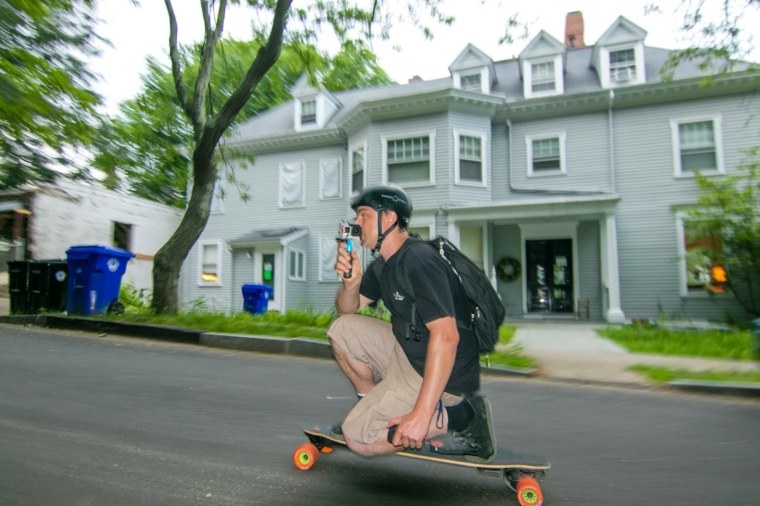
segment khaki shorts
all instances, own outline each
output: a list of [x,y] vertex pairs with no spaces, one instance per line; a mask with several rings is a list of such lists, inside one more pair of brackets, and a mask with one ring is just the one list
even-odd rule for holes
[[[343,425],[344,435],[348,438],[364,444],[373,444],[385,438],[389,420],[410,413],[416,403],[422,384],[422,376],[415,371],[396,339],[389,323],[374,318],[353,314],[339,317],[331,326],[327,333],[335,345],[347,351],[350,356],[368,365],[374,374],[377,385],[358,402],[345,419]],[[461,397],[445,393],[441,399],[444,406],[455,405],[462,401]]]

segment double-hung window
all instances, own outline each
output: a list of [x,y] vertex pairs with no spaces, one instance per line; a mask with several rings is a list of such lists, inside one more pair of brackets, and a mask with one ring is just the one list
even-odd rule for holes
[[465,74],[460,77],[460,85],[461,89],[471,91],[482,92],[481,77],[481,73],[479,72],[477,73],[469,74]]
[[566,174],[566,166],[564,153],[565,149],[565,138],[563,134],[550,136],[532,137],[527,137],[528,161],[528,176]]
[[547,61],[545,62],[533,63],[531,67],[531,89],[533,93],[552,91],[556,89],[555,74],[555,66],[554,61]]
[[216,286],[221,285],[221,279],[222,247],[221,242],[217,241],[205,241],[200,243],[199,258],[199,284],[207,286]]
[[680,291],[682,296],[700,294],[725,292],[725,285],[727,281],[727,275],[722,263],[716,258],[721,255],[722,245],[721,238],[707,235],[693,222],[688,221],[679,217],[678,224],[680,252],[679,252],[682,282]]
[[316,99],[301,101],[301,125],[315,125],[317,122],[317,104]]
[[306,277],[305,271],[306,267],[305,252],[300,250],[292,249],[289,252],[289,279],[297,281],[305,281]]
[[279,204],[281,208],[294,207],[303,207],[305,204],[305,171],[303,162],[295,162],[291,163],[281,163],[279,174]]
[[418,183],[429,183],[433,181],[433,160],[431,147],[433,136],[429,135],[384,140],[386,168],[386,177],[388,182],[397,184]]
[[455,149],[458,154],[455,164],[455,181],[458,183],[464,183],[485,184],[485,156],[484,147],[485,145],[484,136],[475,134],[466,134],[455,131]]
[[332,158],[320,160],[320,198],[325,199],[338,198],[342,197],[342,183],[343,179],[342,174],[342,166],[340,158]]
[[633,48],[609,51],[609,58],[610,78],[612,83],[622,83],[634,80],[636,79],[636,64],[635,51]]
[[363,191],[364,186],[365,175],[366,155],[366,149],[364,144],[351,150],[351,188],[350,190],[352,194]]
[[691,175],[697,172],[723,172],[721,151],[720,117],[681,121],[674,120],[671,124],[674,146],[675,176]]

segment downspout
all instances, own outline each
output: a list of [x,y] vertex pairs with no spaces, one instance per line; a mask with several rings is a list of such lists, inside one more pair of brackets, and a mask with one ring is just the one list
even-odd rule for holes
[[615,145],[613,122],[613,103],[615,96],[614,90],[610,89],[609,91],[608,114],[608,151],[610,171],[610,182],[611,188],[610,190],[613,195],[616,191],[616,167],[614,143]]

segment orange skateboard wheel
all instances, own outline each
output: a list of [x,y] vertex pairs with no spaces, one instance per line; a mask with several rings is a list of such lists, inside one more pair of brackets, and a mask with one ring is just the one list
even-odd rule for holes
[[310,469],[317,463],[319,456],[319,450],[313,443],[307,442],[298,446],[294,452],[293,457],[294,464],[297,469],[305,471]]
[[522,506],[541,506],[543,503],[543,495],[540,486],[536,480],[529,476],[523,476],[518,480],[516,489],[518,502]]

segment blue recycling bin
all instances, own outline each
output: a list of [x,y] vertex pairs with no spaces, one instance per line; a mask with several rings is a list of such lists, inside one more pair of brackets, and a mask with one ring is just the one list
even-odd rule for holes
[[72,246],[66,251],[69,274],[67,313],[82,315],[104,315],[110,311],[114,311],[118,306],[118,300],[122,276],[126,270],[128,261],[134,257],[133,253],[120,249],[97,245]]
[[272,295],[273,291],[272,287],[262,284],[249,283],[251,284],[242,284],[242,291],[244,302],[244,310],[253,314],[262,314],[267,311],[268,303]]

